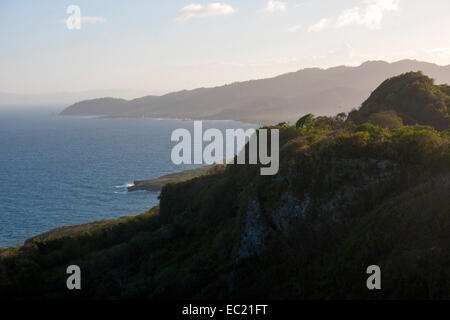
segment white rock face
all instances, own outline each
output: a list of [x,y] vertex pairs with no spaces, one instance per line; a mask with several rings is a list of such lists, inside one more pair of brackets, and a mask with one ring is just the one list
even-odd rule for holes
[[[310,213],[318,214],[323,217],[328,217],[330,222],[339,222],[351,206],[358,205],[361,199],[360,194],[389,181],[398,171],[389,161],[374,159],[342,159],[330,163],[329,173],[324,176],[322,181],[311,181],[311,189],[313,189],[316,183],[335,185],[339,185],[338,189],[334,188],[332,193],[325,191],[312,197],[309,192],[296,197],[287,191],[280,196],[275,205],[269,212],[262,212],[260,202],[256,199],[249,200],[245,219],[245,224],[236,258],[236,262],[259,254],[263,249],[269,235],[287,231],[293,223],[306,217]],[[273,183],[283,184],[285,180],[278,177],[274,177]],[[320,225],[313,225],[314,228],[320,228]],[[345,182],[340,185],[341,180]]]
[[237,261],[244,259],[259,253],[262,250],[265,238],[271,232],[264,224],[261,218],[261,211],[259,202],[256,200],[249,201],[247,213],[246,218],[245,227],[238,252],[237,257]]

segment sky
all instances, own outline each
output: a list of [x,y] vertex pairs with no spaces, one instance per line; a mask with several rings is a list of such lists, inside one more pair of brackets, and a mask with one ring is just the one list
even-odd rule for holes
[[[368,60],[396,61],[406,58],[432,62],[442,65],[450,65],[450,0],[291,0],[279,1],[257,0],[224,0],[219,2],[198,0],[82,0],[0,0],[0,92],[36,94],[112,89],[132,89],[154,94],[161,94],[176,90],[215,86],[233,82],[269,77],[307,67],[328,67],[340,65],[357,65]],[[66,12],[70,5],[79,6],[81,17],[81,29],[69,29],[65,23],[71,14]]]

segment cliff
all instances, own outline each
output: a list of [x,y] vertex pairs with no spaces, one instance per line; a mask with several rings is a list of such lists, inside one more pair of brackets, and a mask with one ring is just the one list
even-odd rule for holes
[[[261,176],[259,165],[231,165],[190,180],[164,185],[160,198],[160,205],[141,215],[57,229],[30,239],[24,246],[0,249],[0,297],[12,299],[36,298],[43,299],[127,299],[134,298],[157,299],[223,299],[244,298],[287,299],[449,299],[450,286],[450,135],[448,131],[418,124],[400,125],[390,128],[368,122],[356,123],[340,115],[335,117],[319,117],[300,128],[282,124],[268,129],[280,129],[280,170],[276,176]],[[83,277],[83,291],[68,291],[65,286],[67,265],[80,265]],[[382,269],[382,290],[369,291],[366,287],[366,268],[376,264]],[[399,90],[385,92],[382,101]]]
[[[28,240],[24,246],[9,248],[0,253],[0,296],[7,298],[237,298],[299,299],[318,298],[447,298],[450,243],[448,236],[450,232],[450,163],[449,138],[431,129],[406,127],[394,132],[374,126],[357,126],[345,124],[337,131],[324,128],[297,129],[290,127],[280,127],[282,144],[280,173],[273,177],[260,175],[257,167],[231,164],[223,171],[179,183],[166,185],[162,190],[160,206],[142,215],[59,229]],[[65,267],[77,263],[83,270],[83,290],[71,293],[65,289]],[[365,289],[365,269],[372,264],[378,264],[383,270],[383,292],[370,292]]]

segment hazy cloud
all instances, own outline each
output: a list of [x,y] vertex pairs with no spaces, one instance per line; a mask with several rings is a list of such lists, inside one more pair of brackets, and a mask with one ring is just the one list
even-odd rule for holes
[[231,6],[226,4],[218,3],[211,3],[211,4],[204,6],[200,4],[191,4],[184,7],[177,16],[176,20],[181,21],[185,21],[191,18],[196,17],[218,16],[223,15],[228,15],[234,13],[236,10]]
[[380,29],[385,12],[397,11],[399,7],[398,5],[400,0],[365,0],[362,4],[362,6],[357,6],[344,10],[336,19],[330,20],[328,24],[324,25],[322,22],[322,27],[318,27],[324,19],[313,25],[307,30],[311,31],[320,31],[328,27],[335,27],[337,28],[354,25],[359,25],[364,26],[370,29]]
[[316,23],[312,25],[308,28],[308,32],[318,32],[326,28],[330,25],[330,21],[328,19],[324,18],[322,19]]
[[302,25],[298,24],[300,25],[295,25],[290,27],[286,29],[286,32],[294,33],[301,29],[302,27]]
[[285,11],[286,9],[286,4],[285,2],[269,0],[264,9],[262,10],[268,13],[271,13]]
[[106,19],[102,17],[96,16],[82,16],[81,18],[81,22],[84,23],[89,23],[93,24],[98,23],[102,23],[106,22]]
[[[81,23],[91,24],[102,23],[106,22],[106,20],[104,17],[96,16],[81,16]],[[67,19],[62,19],[58,22],[65,24]]]

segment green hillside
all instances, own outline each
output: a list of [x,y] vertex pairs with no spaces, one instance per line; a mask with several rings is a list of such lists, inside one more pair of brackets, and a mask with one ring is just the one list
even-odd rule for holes
[[391,118],[398,117],[405,124],[411,125],[416,124],[428,125],[440,130],[448,129],[450,124],[450,86],[446,85],[434,85],[434,81],[420,72],[409,72],[396,77],[391,78],[383,82],[370,96],[362,105],[359,110],[352,111],[349,115],[349,119],[357,123],[362,123],[368,121],[372,121],[378,123],[389,122]]

